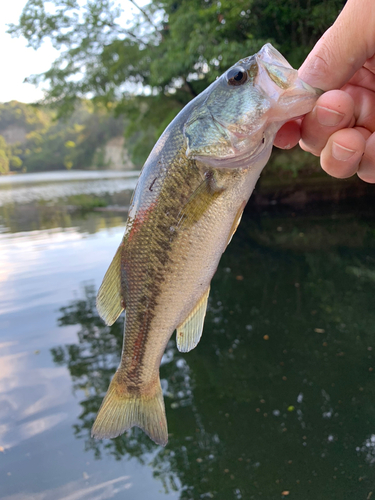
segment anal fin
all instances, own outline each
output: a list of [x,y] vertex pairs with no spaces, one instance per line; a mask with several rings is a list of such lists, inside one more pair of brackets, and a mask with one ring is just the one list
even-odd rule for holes
[[121,261],[122,245],[120,245],[104,277],[96,298],[96,306],[100,316],[104,320],[107,325],[112,325],[120,315],[124,309],[124,305],[121,292]]
[[177,347],[180,352],[188,352],[194,348],[195,348],[201,338],[206,311],[210,287],[208,288],[198,303],[183,323],[177,327],[177,332],[176,337]]

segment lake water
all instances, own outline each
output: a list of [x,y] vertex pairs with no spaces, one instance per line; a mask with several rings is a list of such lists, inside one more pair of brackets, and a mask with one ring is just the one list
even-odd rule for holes
[[127,172],[111,171],[71,171],[67,172],[47,172],[4,176],[0,176],[0,207],[11,203],[24,204],[32,202],[52,201],[64,197],[83,194],[100,196],[101,195],[119,193],[125,190],[133,190],[135,186],[138,172],[132,171]]
[[[0,185],[0,499],[5,500],[126,500],[267,499],[330,500],[375,499],[375,203],[352,206],[327,205],[305,209],[251,208],[246,213],[234,239],[223,256],[213,282],[202,340],[190,354],[177,353],[173,336],[163,359],[161,371],[170,436],[167,448],[157,447],[138,428],[114,440],[97,441],[90,439],[90,429],[110,379],[117,366],[121,350],[123,317],[109,329],[98,317],[95,307],[95,293],[122,237],[127,213],[118,210],[99,212],[87,208],[88,198],[114,205],[127,206],[137,177],[113,177],[96,173],[94,178],[71,179],[42,176]],[[84,199],[85,207],[77,208],[73,201]]]

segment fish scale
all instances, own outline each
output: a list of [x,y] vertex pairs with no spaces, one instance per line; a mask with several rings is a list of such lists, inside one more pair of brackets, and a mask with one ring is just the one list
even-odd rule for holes
[[112,380],[93,427],[92,434],[95,438],[115,437],[133,426],[141,427],[157,444],[166,445],[168,436],[164,405],[159,376],[159,366],[168,341],[177,329],[177,347],[185,353],[195,347],[201,337],[211,281],[221,256],[237,227],[244,208],[269,157],[276,132],[285,121],[310,111],[319,94],[299,79],[297,73],[273,47],[267,44],[254,56],[241,60],[186,106],[167,128],[155,146],[143,168],[133,196],[124,238],[104,278],[97,297],[97,309],[107,324],[112,324],[126,307],[123,350],[120,365]]

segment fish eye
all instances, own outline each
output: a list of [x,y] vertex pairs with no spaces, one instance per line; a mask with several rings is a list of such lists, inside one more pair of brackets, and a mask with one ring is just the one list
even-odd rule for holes
[[238,86],[244,84],[247,80],[248,76],[246,71],[241,67],[236,67],[231,69],[230,69],[226,75],[228,84],[234,86]]

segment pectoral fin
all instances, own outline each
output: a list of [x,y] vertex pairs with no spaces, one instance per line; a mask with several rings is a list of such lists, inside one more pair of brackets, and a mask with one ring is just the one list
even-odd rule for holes
[[177,347],[180,352],[188,352],[196,347],[201,337],[203,328],[205,313],[206,315],[207,303],[210,289],[209,287],[203,296],[190,314],[182,324],[177,327],[177,333],[176,337]]
[[124,305],[121,292],[121,261],[122,245],[120,245],[104,277],[101,285],[97,294],[96,305],[99,314],[106,324],[110,326],[114,323],[124,309]]
[[186,227],[185,228],[189,227],[200,220],[202,217],[212,205],[219,196],[224,192],[225,188],[219,185],[216,180],[214,171],[207,171],[204,178],[199,186],[197,187],[181,210],[178,216],[178,228]]

